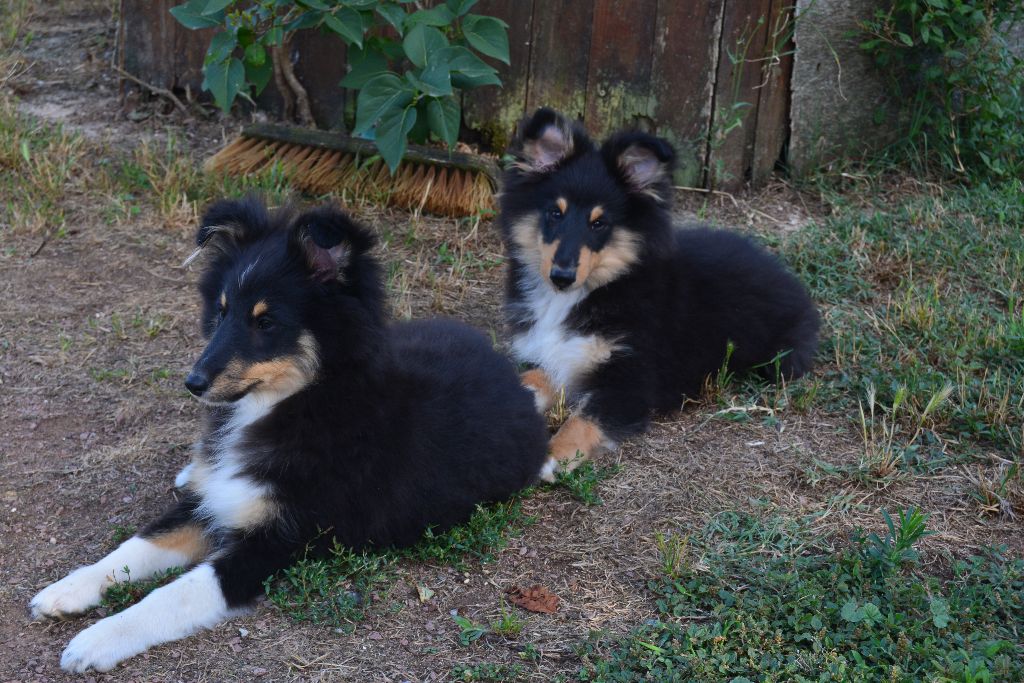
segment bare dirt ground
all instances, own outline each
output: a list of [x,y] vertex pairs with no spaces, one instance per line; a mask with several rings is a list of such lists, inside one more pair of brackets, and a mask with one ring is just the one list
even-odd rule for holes
[[[856,461],[861,443],[847,416],[782,411],[773,427],[756,418],[742,424],[713,418],[716,407],[705,404],[661,419],[647,435],[627,443],[617,456],[624,469],[601,486],[602,506],[585,507],[560,490],[541,491],[524,504],[538,519],[491,564],[472,565],[468,572],[409,562],[383,605],[349,635],[292,621],[266,604],[209,632],[151,650],[106,675],[88,675],[87,680],[176,681],[448,681],[452,665],[479,662],[519,663],[527,680],[545,681],[580,668],[574,646],[594,631],[624,632],[655,614],[644,587],[658,569],[654,533],[694,529],[722,510],[751,509],[790,516],[820,512],[820,531],[831,534],[861,524],[878,528],[878,509],[916,504],[933,514],[926,550],[964,552],[1002,541],[1019,545],[1020,524],[975,516],[962,490],[937,477],[878,489],[808,478],[815,457],[838,463]],[[150,207],[133,217],[104,214],[110,198],[86,194],[70,198],[67,236],[0,233],[0,614],[0,681],[70,681],[57,664],[68,639],[101,616],[102,611],[63,623],[31,623],[25,605],[36,591],[81,564],[96,560],[113,546],[118,532],[139,527],[173,501],[172,475],[185,463],[198,411],[179,386],[201,345],[193,287],[197,273],[176,267],[191,250],[189,213],[170,225]],[[168,119],[157,102],[148,115],[125,116],[113,75],[106,68],[114,32],[107,10],[88,10],[37,21],[22,73],[6,85],[21,110],[84,134],[94,156],[130,151],[145,139],[161,140],[171,133],[200,158],[233,131],[237,122]],[[500,258],[501,248],[492,224],[426,218],[357,205],[355,213],[380,233],[398,235],[380,254],[393,268],[392,288],[397,315],[452,314],[500,337],[501,268],[492,264],[457,272],[437,254],[441,244],[458,245],[487,263]],[[790,231],[821,214],[821,207],[782,184],[750,198],[684,194],[679,212],[719,221]],[[483,622],[498,616],[505,588],[544,583],[563,600],[554,615],[520,613],[526,625],[517,638],[488,637],[469,647],[459,645],[451,610]],[[541,653],[537,664],[519,657],[528,643]],[[435,595],[421,604],[415,586],[428,586]]]

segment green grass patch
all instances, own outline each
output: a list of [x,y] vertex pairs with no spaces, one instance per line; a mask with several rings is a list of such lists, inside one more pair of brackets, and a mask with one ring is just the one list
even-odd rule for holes
[[[756,416],[772,420],[777,409],[792,407],[801,410],[816,407],[848,416],[864,439],[866,476],[892,471],[923,474],[969,459],[982,449],[996,449],[1016,459],[1024,446],[1024,234],[1020,221],[1024,213],[1024,187],[1020,181],[949,188],[938,196],[912,196],[892,205],[877,204],[869,208],[844,205],[841,197],[836,216],[806,228],[778,246],[784,258],[810,288],[825,317],[816,377],[786,386],[746,385],[741,403],[768,408]],[[752,414],[728,414],[729,419],[748,419]]]
[[147,595],[154,590],[173,581],[183,574],[185,570],[181,568],[172,568],[164,571],[147,580],[134,582],[124,581],[119,581],[112,584],[103,595],[102,604],[112,613],[121,611],[143,599]]
[[621,471],[621,466],[617,464],[597,467],[590,461],[586,461],[575,469],[569,472],[558,472],[553,487],[565,489],[571,497],[587,506],[603,505],[603,502],[598,493],[598,487],[600,483]]
[[506,546],[509,538],[521,534],[524,527],[533,523],[534,519],[523,512],[521,496],[490,505],[481,505],[467,522],[440,533],[428,530],[419,544],[407,549],[367,550],[356,552],[335,543],[323,558],[314,556],[310,550],[294,564],[265,580],[265,590],[271,602],[293,619],[328,625],[348,631],[363,618],[396,581],[398,562],[408,560],[454,566],[463,570],[469,561],[490,562]]
[[608,683],[634,681],[864,681],[1007,681],[1024,679],[1024,648],[1019,635],[1024,631],[1024,562],[1002,558],[998,552],[950,563],[943,577],[920,565],[914,543],[926,534],[924,515],[909,510],[894,520],[886,516],[886,534],[856,534],[847,546],[835,550],[813,536],[805,524],[723,512],[689,540],[685,561],[664,563],[675,569],[649,583],[657,599],[658,617],[626,637],[607,641],[595,637],[584,646],[579,680]]
[[474,665],[458,665],[452,668],[450,675],[450,681],[461,683],[500,683],[525,680],[527,675],[526,669],[520,664],[510,665],[495,663],[482,663]]

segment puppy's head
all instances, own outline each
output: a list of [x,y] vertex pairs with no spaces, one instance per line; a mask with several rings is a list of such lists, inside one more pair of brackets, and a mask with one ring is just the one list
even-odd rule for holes
[[200,283],[203,310],[202,329],[208,343],[184,383],[191,393],[204,402],[216,404],[231,403],[251,394],[273,404],[297,392],[316,380],[322,361],[320,333],[330,317],[342,315],[345,306],[331,306],[340,298],[354,299],[367,251],[373,244],[372,236],[337,210],[324,208],[298,215],[287,209],[271,214],[256,199],[217,202],[206,211],[195,239],[200,249],[210,255]]
[[506,174],[502,200],[503,224],[509,244],[519,258],[538,270],[542,279],[558,290],[593,289],[613,281],[640,261],[649,233],[664,226],[667,206],[671,198],[671,177],[675,156],[672,146],[664,140],[641,132],[617,132],[598,149],[577,124],[546,108],[521,122],[511,151],[517,159]]

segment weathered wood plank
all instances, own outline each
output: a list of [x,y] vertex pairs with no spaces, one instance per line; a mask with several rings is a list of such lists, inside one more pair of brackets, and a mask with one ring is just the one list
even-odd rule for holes
[[736,190],[748,180],[753,154],[759,96],[762,80],[761,58],[763,54],[771,0],[726,0],[723,13],[721,44],[716,72],[716,80],[710,144],[708,181],[710,186]]
[[592,0],[543,0],[537,4],[532,29],[532,44],[527,101],[527,112],[541,106],[549,106],[575,119],[582,119],[585,113],[589,55],[592,34],[593,4]]
[[650,107],[650,96],[652,53],[658,4],[657,0],[594,0],[592,37],[590,45],[584,121],[595,137],[602,137],[623,126],[634,126],[653,129]]
[[760,93],[751,171],[751,180],[754,185],[762,184],[771,174],[781,154],[789,128],[789,90],[793,66],[793,13],[792,0],[772,0],[771,18],[767,28],[767,36],[762,65],[763,83]]
[[489,63],[496,67],[503,84],[501,88],[491,87],[476,88],[463,94],[463,120],[466,127],[476,132],[484,145],[497,152],[503,151],[509,144],[514,127],[526,109],[534,9],[534,0],[481,0],[472,10],[476,13],[497,17],[508,23],[510,61],[509,65],[487,58]]
[[651,112],[658,134],[673,143],[678,153],[677,184],[693,186],[701,184],[706,163],[719,35],[724,0],[659,0],[651,76]]

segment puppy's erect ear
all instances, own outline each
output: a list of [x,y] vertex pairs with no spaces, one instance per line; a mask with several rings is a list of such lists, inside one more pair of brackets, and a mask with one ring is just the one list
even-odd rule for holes
[[355,260],[374,246],[375,240],[371,233],[354,222],[341,210],[331,207],[321,207],[302,214],[294,221],[291,239],[296,248],[300,249],[313,272],[314,278],[322,282],[334,280],[346,281],[347,273]]
[[671,197],[671,181],[675,163],[675,152],[670,143],[663,139],[641,132],[620,132],[609,138],[602,147],[602,154],[608,166],[616,171],[631,191],[647,195],[660,201],[668,201]]
[[220,200],[210,205],[203,214],[195,239],[197,248],[182,265],[185,266],[195,260],[206,247],[214,247],[226,252],[231,246],[236,246],[265,234],[269,227],[269,217],[266,209],[260,200],[254,197],[249,197],[243,200]]
[[592,143],[583,131],[566,117],[548,108],[540,108],[531,116],[522,120],[519,124],[512,151],[521,160],[518,167],[524,170],[543,173],[553,170],[563,161],[577,153],[592,148]]

